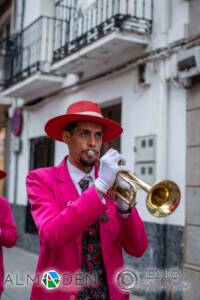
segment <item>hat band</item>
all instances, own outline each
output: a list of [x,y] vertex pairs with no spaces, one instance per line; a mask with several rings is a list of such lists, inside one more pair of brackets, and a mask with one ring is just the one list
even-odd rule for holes
[[82,112],[75,113],[73,114],[78,114],[79,116],[79,114],[83,115],[87,115],[99,117],[103,118],[104,117],[100,114],[96,112],[90,111],[86,111]]

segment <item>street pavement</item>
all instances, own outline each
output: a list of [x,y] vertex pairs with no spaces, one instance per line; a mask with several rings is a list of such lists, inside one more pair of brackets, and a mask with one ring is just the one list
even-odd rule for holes
[[34,278],[34,274],[36,266],[38,256],[34,254],[17,247],[14,247],[10,249],[4,248],[4,255],[5,277],[5,290],[2,297],[2,300],[30,300],[30,295],[31,287],[32,283],[29,277]]

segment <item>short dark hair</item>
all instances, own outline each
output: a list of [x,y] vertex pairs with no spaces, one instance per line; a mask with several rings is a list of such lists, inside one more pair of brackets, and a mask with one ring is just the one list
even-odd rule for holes
[[71,135],[72,134],[74,129],[77,127],[78,121],[73,121],[75,122],[72,122],[66,125],[63,129],[64,131],[68,131]]

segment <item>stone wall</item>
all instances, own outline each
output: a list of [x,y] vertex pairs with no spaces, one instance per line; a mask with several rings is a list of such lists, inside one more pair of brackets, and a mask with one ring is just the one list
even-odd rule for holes
[[184,292],[183,300],[193,300],[200,299],[200,291],[199,287],[200,279],[200,208],[200,81],[197,77],[193,82],[192,88],[188,91],[187,108],[187,164],[186,187],[186,223],[184,235],[184,274],[185,280],[191,284],[191,287]]

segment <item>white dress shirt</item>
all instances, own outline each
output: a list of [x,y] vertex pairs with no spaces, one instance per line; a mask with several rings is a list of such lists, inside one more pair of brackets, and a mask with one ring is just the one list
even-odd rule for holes
[[89,187],[94,183],[95,179],[95,171],[93,166],[92,171],[91,169],[90,173],[86,173],[81,170],[75,166],[67,159],[67,167],[69,171],[69,173],[76,188],[79,195],[82,193],[81,188],[79,184],[79,183],[81,179],[85,179],[89,180]]

